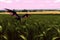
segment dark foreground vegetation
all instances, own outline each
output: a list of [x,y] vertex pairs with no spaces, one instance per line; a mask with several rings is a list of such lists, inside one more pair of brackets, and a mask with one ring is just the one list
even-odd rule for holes
[[0,40],[55,40],[55,39],[59,40],[60,34],[60,15],[41,15],[37,14],[39,15],[35,14],[37,15],[32,15],[28,18],[24,18],[22,19],[22,23],[19,22],[21,21],[18,21],[13,17],[9,15],[5,14],[0,14]]

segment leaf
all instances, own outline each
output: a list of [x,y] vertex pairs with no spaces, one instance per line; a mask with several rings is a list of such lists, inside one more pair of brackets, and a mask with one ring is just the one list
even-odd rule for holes
[[21,38],[25,40],[28,40],[22,35],[20,35]]

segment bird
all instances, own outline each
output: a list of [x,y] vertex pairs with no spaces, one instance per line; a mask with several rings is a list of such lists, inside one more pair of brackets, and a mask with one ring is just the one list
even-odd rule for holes
[[29,18],[30,16],[30,14],[26,13],[20,17],[23,18]]
[[11,16],[15,16],[17,18],[14,18],[21,21],[22,18],[28,18],[29,16],[29,14],[25,14],[21,16],[17,14],[15,10],[13,10],[5,8],[6,11],[10,13]]
[[17,20],[21,20],[21,16],[18,15],[15,10],[13,10],[5,8],[6,11],[10,13],[11,16],[15,16]]

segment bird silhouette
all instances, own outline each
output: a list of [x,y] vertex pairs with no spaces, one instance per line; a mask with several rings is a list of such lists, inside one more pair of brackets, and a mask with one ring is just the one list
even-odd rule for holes
[[25,14],[21,16],[17,14],[15,10],[13,10],[5,8],[6,11],[10,13],[11,16],[15,16],[17,20],[20,20],[21,22],[21,18],[28,18],[29,16],[29,14]]

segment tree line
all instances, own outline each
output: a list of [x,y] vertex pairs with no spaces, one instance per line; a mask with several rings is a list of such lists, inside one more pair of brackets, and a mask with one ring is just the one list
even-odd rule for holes
[[[14,10],[17,12],[37,12],[48,11],[60,11],[60,10],[29,10],[23,9],[25,10]],[[0,12],[5,12],[5,10],[0,10]]]

